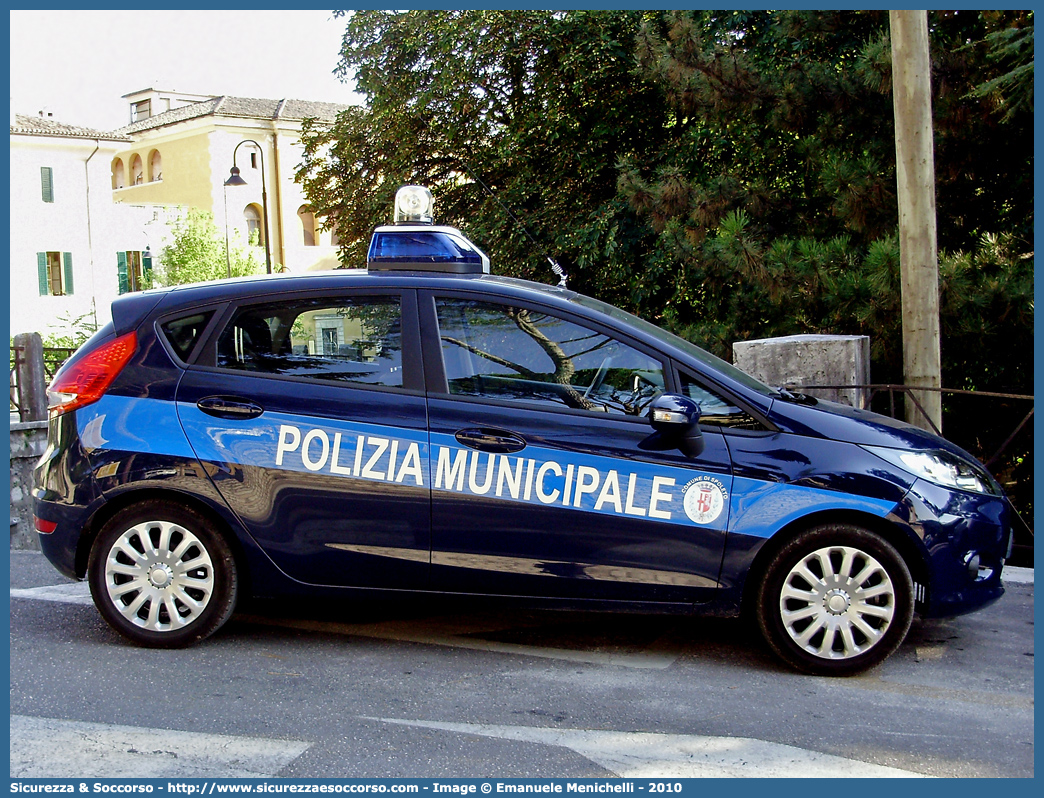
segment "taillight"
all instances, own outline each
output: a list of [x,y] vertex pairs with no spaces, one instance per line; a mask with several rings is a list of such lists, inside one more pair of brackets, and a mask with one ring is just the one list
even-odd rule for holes
[[52,534],[57,527],[57,522],[49,521],[39,518],[38,516],[34,516],[34,526],[37,531],[42,534]]
[[137,348],[136,333],[132,331],[98,347],[62,367],[47,390],[49,414],[52,418],[96,401],[102,397],[115,378],[133,355]]

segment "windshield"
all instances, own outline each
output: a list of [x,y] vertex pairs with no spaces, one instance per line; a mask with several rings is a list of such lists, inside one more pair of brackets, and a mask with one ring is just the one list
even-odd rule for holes
[[753,391],[770,398],[778,398],[778,392],[729,363],[681,337],[660,328],[634,315],[599,300],[581,295],[576,295],[570,299],[579,305],[602,313],[612,318],[623,321],[662,342],[670,345],[682,351],[687,355]]

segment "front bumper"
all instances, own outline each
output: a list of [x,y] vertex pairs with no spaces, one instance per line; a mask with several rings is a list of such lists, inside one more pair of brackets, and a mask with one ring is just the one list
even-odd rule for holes
[[947,617],[974,611],[996,601],[1005,593],[1000,577],[1012,536],[1009,505],[1003,496],[990,496],[951,490],[919,479],[896,512],[923,542],[928,576],[924,594],[919,596],[918,611],[923,617]]

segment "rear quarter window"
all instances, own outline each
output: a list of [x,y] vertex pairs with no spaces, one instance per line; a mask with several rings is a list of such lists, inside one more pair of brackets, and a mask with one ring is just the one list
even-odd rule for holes
[[213,311],[206,311],[163,323],[160,328],[165,338],[181,361],[187,362],[196,345],[197,345],[213,314]]

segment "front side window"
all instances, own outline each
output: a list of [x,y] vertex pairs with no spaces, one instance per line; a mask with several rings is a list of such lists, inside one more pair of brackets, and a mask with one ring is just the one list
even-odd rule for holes
[[218,340],[216,365],[221,368],[259,373],[393,387],[402,387],[401,309],[398,297],[382,297],[342,299],[321,298],[289,301],[240,308],[222,332]]
[[764,384],[727,362],[694,344],[647,321],[616,307],[595,299],[581,295],[576,295],[570,300],[583,307],[603,313],[609,318],[623,322],[636,329],[645,335],[681,350],[700,363],[717,372],[721,373],[749,389],[769,398],[778,398],[778,391]]
[[461,299],[440,299],[436,301],[442,351],[450,394],[539,403],[567,408],[634,416],[646,416],[649,403],[664,389],[663,363],[607,335],[542,311]]

